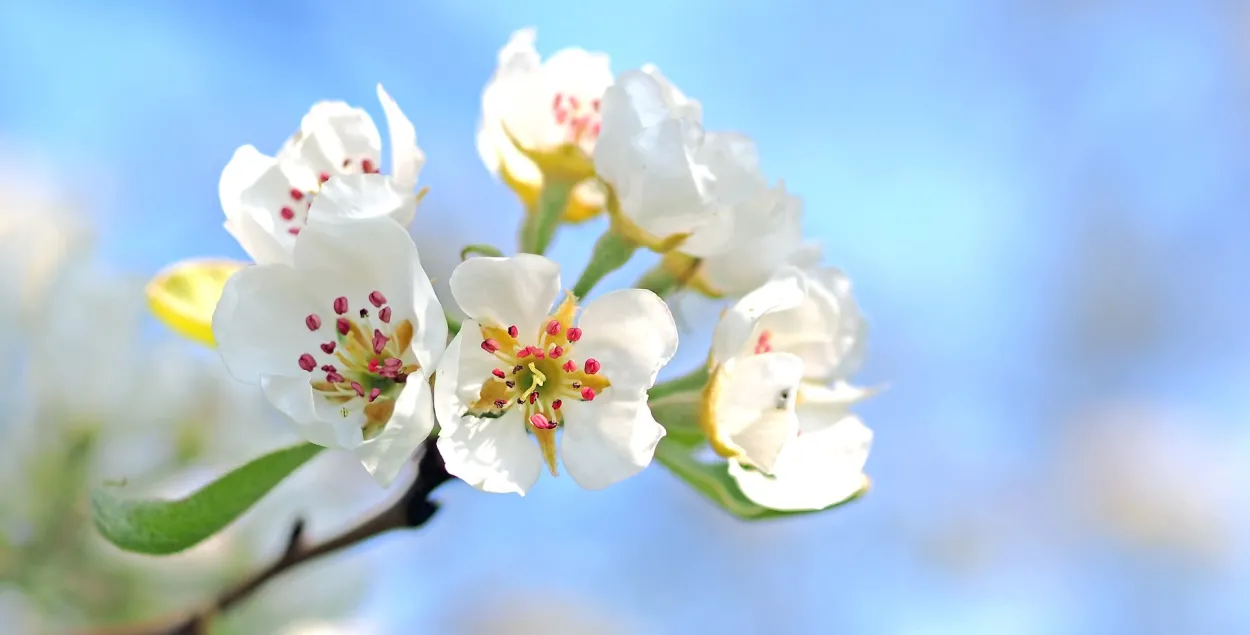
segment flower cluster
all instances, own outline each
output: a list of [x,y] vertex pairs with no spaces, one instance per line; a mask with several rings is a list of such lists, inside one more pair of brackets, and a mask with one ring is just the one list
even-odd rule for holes
[[[518,31],[499,54],[498,69],[484,90],[477,144],[485,165],[515,192],[525,208],[517,254],[507,257],[493,247],[470,246],[450,278],[450,291],[464,322],[451,319],[433,289],[408,228],[423,194],[415,189],[424,158],[412,124],[380,85],[378,91],[389,129],[390,165],[382,170],[381,136],[366,111],[336,101],[316,104],[274,158],[244,145],[222,172],[220,192],[227,228],[255,263],[246,266],[193,263],[164,272],[153,286],[153,306],[169,323],[214,345],[234,377],[257,384],[312,444],[352,451],[381,484],[391,483],[421,442],[434,435],[448,471],[481,491],[526,494],[544,471],[565,473],[585,489],[600,489],[640,472],[655,458],[693,484],[723,477],[759,508],[791,511],[823,509],[847,500],[867,488],[863,469],[873,434],[849,410],[870,393],[847,383],[864,354],[865,326],[844,274],[818,265],[822,252],[801,235],[802,200],[764,176],[754,142],[740,133],[704,130],[701,106],[651,65],[613,75],[607,54],[567,48],[543,60],[534,49],[535,32]],[[679,334],[665,299],[686,290],[730,304],[715,328],[713,350],[696,352],[708,365],[684,379],[655,385],[659,373],[677,353]],[[566,290],[558,264],[543,255],[564,223],[589,221],[603,214],[609,225],[575,284]],[[589,297],[596,284],[641,249],[659,254],[659,263],[632,287]],[[173,301],[169,289],[213,272],[229,280],[199,303],[211,307],[211,335],[193,303]],[[697,449],[704,442],[721,458],[709,463]]]

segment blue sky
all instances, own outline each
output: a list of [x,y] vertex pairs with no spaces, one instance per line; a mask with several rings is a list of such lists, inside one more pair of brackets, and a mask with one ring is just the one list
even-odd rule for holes
[[[723,633],[1140,633],[1139,599],[1182,594],[1190,611],[1162,616],[1199,632],[1223,633],[1250,625],[1224,588],[1246,574],[1240,565],[1201,585],[1135,555],[1090,557],[1087,539],[1014,532],[979,575],[965,579],[925,561],[922,536],[964,509],[992,510],[995,489],[1030,488],[1055,462],[1056,422],[1088,405],[1117,400],[1162,400],[1212,422],[1191,433],[1217,445],[1235,440],[1246,419],[1247,287],[1248,47],[1250,16],[1235,3],[951,0],[888,10],[863,3],[800,0],[770,4],[689,2],[376,2],[355,6],[332,2],[96,3],[51,1],[0,4],[0,142],[51,169],[71,195],[90,202],[103,228],[103,254],[115,265],[148,274],[181,257],[242,254],[221,226],[215,187],[221,167],[239,144],[275,150],[314,100],[343,99],[380,114],[372,92],[380,80],[413,119],[429,161],[421,180],[431,188],[416,235],[509,245],[518,205],[482,168],[472,144],[481,89],[512,29],[536,25],[543,53],[573,44],[609,52],[618,71],[651,61],[705,106],[707,127],[747,132],[760,144],[765,170],[807,200],[806,228],[826,245],[827,260],[849,271],[874,328],[873,353],[861,381],[892,386],[861,411],[878,436],[870,466],[877,488],[868,499],[835,514],[756,526],[739,525],[709,508],[658,468],[604,493],[582,493],[565,480],[547,480],[526,500],[450,488],[440,520],[420,534],[381,541],[398,562],[373,609],[400,623],[436,614],[496,587],[532,593],[535,601],[586,598],[659,634],[711,627]],[[1111,332],[1158,323],[1145,337],[1106,351],[1072,346],[1071,325],[1119,301],[1136,306]],[[561,235],[555,255],[575,273],[599,230],[594,225]],[[696,333],[678,364],[700,358]],[[1129,268],[1114,249],[1130,249],[1141,262]],[[1078,294],[1108,271],[1112,283]]]

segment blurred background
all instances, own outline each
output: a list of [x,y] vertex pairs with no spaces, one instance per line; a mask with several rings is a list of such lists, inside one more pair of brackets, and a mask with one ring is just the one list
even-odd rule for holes
[[[224,374],[212,353],[177,341],[144,311],[141,284],[172,260],[205,255],[243,257],[224,229],[215,189],[220,171],[239,144],[275,152],[314,100],[343,99],[381,116],[373,86],[382,81],[414,122],[429,160],[421,181],[432,188],[413,230],[432,275],[444,282],[466,241],[513,246],[520,205],[482,166],[473,144],[481,92],[512,30],[536,25],[541,53],[573,45],[609,52],[617,71],[651,62],[703,105],[708,128],[742,130],[758,140],[766,172],[807,199],[806,229],[826,245],[826,261],[847,270],[874,328],[870,359],[858,383],[891,387],[858,410],[876,434],[868,497],[833,513],[748,525],[721,513],[658,466],[606,492],[582,492],[568,478],[544,479],[526,499],[446,486],[442,513],[421,532],[385,537],[274,583],[223,625],[222,633],[811,634],[984,635],[1225,634],[1250,631],[1250,293],[1250,4],[1229,0],[952,0],[888,8],[844,1],[410,2],[153,3],[0,1],[0,316],[4,411],[0,434],[0,633],[22,633],[150,616],[191,603],[276,552],[291,517],[307,515],[314,535],[334,533],[383,496],[355,463],[326,453],[213,543],[168,560],[124,556],[92,537],[83,496],[88,483],[125,476],[155,490],[183,493],[262,451],[293,441],[252,391]],[[689,330],[670,376],[700,362],[717,305],[682,298],[676,307]],[[574,277],[603,226],[594,223],[562,232],[553,253]],[[604,285],[627,285],[650,262],[642,257]]]

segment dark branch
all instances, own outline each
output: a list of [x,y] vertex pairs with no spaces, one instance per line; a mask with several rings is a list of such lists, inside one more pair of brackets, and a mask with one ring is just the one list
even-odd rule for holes
[[287,548],[278,560],[222,592],[208,604],[198,609],[144,624],[130,624],[82,631],[77,635],[207,635],[212,618],[246,600],[271,580],[294,568],[317,558],[355,545],[393,529],[420,527],[432,518],[439,507],[429,497],[438,486],[451,479],[434,441],[430,439],[423,444],[415,479],[403,495],[396,502],[350,530],[319,544],[307,545],[304,536],[305,523],[301,519],[291,528]]

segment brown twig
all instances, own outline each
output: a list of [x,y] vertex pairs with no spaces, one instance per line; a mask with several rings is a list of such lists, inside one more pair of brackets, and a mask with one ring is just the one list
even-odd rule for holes
[[423,445],[416,477],[404,494],[393,504],[351,529],[322,543],[311,545],[306,544],[303,521],[299,519],[291,529],[286,549],[278,560],[225,590],[206,605],[196,610],[162,618],[152,622],[105,627],[81,631],[77,635],[206,635],[213,618],[247,599],[271,580],[296,567],[317,558],[355,545],[393,529],[423,526],[437,510],[437,505],[428,497],[441,484],[451,479],[433,440],[427,440]]

